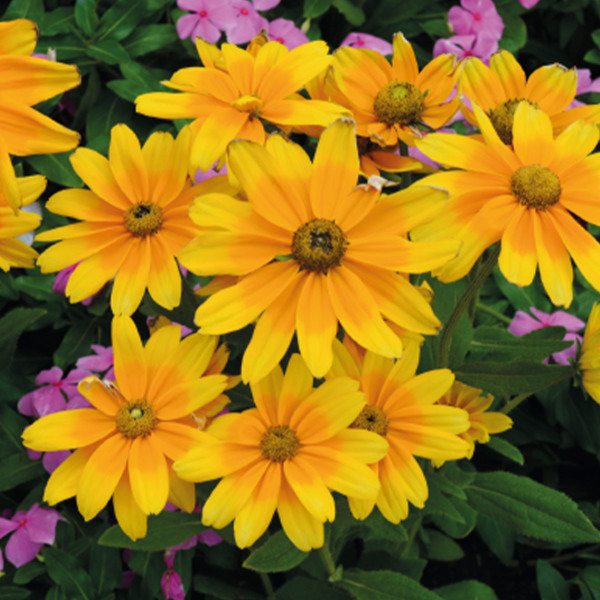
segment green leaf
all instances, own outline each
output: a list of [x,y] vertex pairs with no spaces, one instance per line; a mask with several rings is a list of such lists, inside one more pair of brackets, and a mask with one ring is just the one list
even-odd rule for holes
[[26,584],[28,583],[40,575],[46,572],[46,568],[41,562],[33,561],[17,569],[13,577],[13,583],[20,585]]
[[600,566],[587,566],[578,573],[579,585],[582,591],[588,592],[587,600],[588,596],[591,600],[600,600]]
[[527,28],[523,19],[517,16],[512,15],[503,17],[504,26],[503,36],[499,41],[499,47],[505,49],[510,52],[515,53],[525,45],[527,41]]
[[104,90],[99,97],[96,103],[89,110],[86,117],[86,136],[88,140],[88,145],[92,145],[98,151],[104,153],[108,150],[110,131],[115,124],[122,122],[126,122],[130,120],[133,110],[132,106],[129,102],[125,102],[110,91]]
[[488,586],[476,580],[467,580],[448,585],[435,589],[436,593],[445,600],[498,600],[494,590]]
[[560,381],[571,378],[572,371],[570,367],[558,365],[547,365],[529,360],[523,360],[516,362],[475,362],[463,364],[454,371],[457,380],[471,386],[482,389],[497,397],[507,397],[514,394],[531,394],[544,389]]
[[[193,579],[193,589],[212,598],[216,598],[220,600],[264,600],[265,596],[249,590],[242,589],[240,586],[228,584],[220,580],[211,578],[203,575],[195,575]],[[276,599],[280,600],[278,594]]]
[[299,565],[308,557],[308,553],[300,550],[293,544],[282,530],[280,530],[269,538],[265,543],[257,549],[253,551],[243,564],[244,567],[252,570],[266,573],[287,571]]
[[600,29],[597,29],[592,32],[591,37],[594,43],[600,48]]
[[514,555],[515,533],[498,522],[483,514],[478,514],[476,528],[480,536],[494,554],[506,565],[510,563]]
[[342,581],[338,582],[337,585],[348,591],[358,600],[399,600],[398,593],[401,589],[401,600],[441,600],[440,596],[424,587],[413,579],[392,571],[362,571],[354,569],[344,572]]
[[517,447],[502,438],[492,435],[486,445],[489,448],[507,458],[520,465],[524,465],[524,457]]
[[277,600],[346,600],[351,597],[345,592],[334,587],[325,581],[316,580],[305,577],[294,577],[277,590],[276,595]]
[[304,11],[303,13],[305,18],[315,18],[324,14],[331,6],[334,0],[304,0]]
[[119,549],[93,544],[90,553],[90,564],[89,571],[94,585],[100,598],[110,593],[112,590],[120,587],[122,580],[122,561]]
[[130,102],[134,101],[139,94],[163,90],[160,80],[164,72],[154,69],[150,69],[134,61],[126,61],[120,65],[121,72],[126,79],[109,81],[106,85],[120,97]]
[[4,272],[0,272],[0,298],[4,298],[13,300],[17,299],[19,295],[17,291],[14,287],[14,283],[13,278],[9,273]]
[[544,310],[550,306],[544,290],[538,278],[536,278],[532,284],[525,287],[521,287],[507,281],[507,280],[497,267],[493,274],[494,281],[503,294],[511,303],[515,310],[521,310],[528,311],[531,306]]
[[408,535],[405,528],[401,523],[393,524],[383,517],[379,511],[375,510],[363,521],[355,522],[356,525],[368,530],[365,539],[382,539],[397,544],[402,544],[408,540]]
[[41,20],[44,14],[44,4],[43,0],[13,0],[10,4],[3,15],[2,20],[8,20],[22,18],[27,18],[37,22]]
[[140,18],[140,14],[145,14],[145,0],[117,0],[103,15],[100,21],[97,39],[101,40],[108,38],[119,41],[125,38],[133,32],[139,24]]
[[158,515],[149,515],[148,520],[148,528],[146,537],[133,541],[116,525],[108,529],[100,536],[98,543],[102,545],[120,548],[128,548],[148,552],[160,551],[171,546],[177,545],[187,540],[194,535],[200,533],[207,528],[201,524],[201,516],[196,513],[191,514],[175,512],[164,512]]
[[130,57],[136,57],[144,55],[151,52],[162,50],[167,46],[177,41],[178,37],[174,29],[171,25],[155,25],[148,25],[137,28],[132,35],[128,37],[124,47]]
[[[446,534],[454,538],[464,538],[474,529],[477,518],[477,512],[465,502],[457,499],[452,499],[453,508],[457,511],[460,516],[460,520],[457,519],[454,514],[449,513],[443,514],[432,513],[432,521]],[[424,510],[427,511],[427,502]]]
[[99,18],[96,11],[97,7],[97,0],[76,0],[75,5],[74,14],[76,23],[86,36],[91,37],[98,30]]
[[47,275],[36,274],[35,276],[27,275],[19,276],[14,279],[14,285],[15,289],[22,293],[26,294],[37,300],[44,302],[59,300],[60,297],[52,290],[52,284],[55,278],[55,274]]
[[569,585],[562,575],[546,561],[539,559],[536,564],[536,571],[538,588],[541,600],[570,600]]
[[55,583],[61,586],[66,595],[82,600],[93,600],[97,597],[94,590],[91,578],[81,567],[77,561],[71,554],[53,547],[43,547],[42,552],[49,575]]
[[96,59],[109,65],[119,64],[130,60],[130,57],[122,45],[113,40],[104,40],[100,41],[96,41],[89,45],[86,52],[88,55]]
[[365,15],[362,9],[356,6],[349,0],[333,0],[333,5],[346,19],[351,25],[359,26],[363,24],[365,20]]
[[19,587],[13,586],[2,586],[0,589],[0,600],[22,600],[29,597],[32,591]]
[[97,337],[96,330],[99,321],[99,317],[81,319],[74,321],[70,328],[64,336],[61,343],[53,355],[54,365],[64,368],[74,363],[79,357],[84,355],[90,351],[91,344],[95,342]]
[[57,586],[52,586],[48,591],[45,597],[45,600],[69,600],[66,596],[61,587]]
[[38,172],[45,176],[51,181],[59,184],[65,187],[83,187],[83,182],[75,172],[72,167],[69,158],[72,152],[64,153],[28,156],[25,160]]
[[562,493],[522,476],[501,472],[478,473],[474,480],[466,489],[470,505],[478,511],[521,535],[549,542],[572,545],[582,543],[600,541],[600,533],[571,499]]
[[19,337],[25,331],[36,321],[46,314],[46,310],[39,308],[35,309],[18,307],[10,311],[0,319],[0,339],[2,342],[0,345],[0,370],[8,367],[12,360]]
[[45,14],[39,23],[40,33],[43,36],[53,36],[59,34],[69,33],[74,24],[73,8],[65,7],[59,7],[52,11]]
[[[22,454],[23,447],[21,441],[21,434],[24,428],[29,424],[27,420],[6,405],[0,405],[0,446],[2,449],[2,456],[6,456],[18,452]],[[4,449],[8,450],[5,453]]]
[[426,554],[427,558],[432,560],[449,562],[462,559],[464,555],[462,548],[456,542],[445,535],[433,529],[427,529],[426,531],[428,539]]
[[10,490],[23,483],[42,477],[46,473],[40,461],[34,461],[29,458],[27,454],[22,451],[20,453],[9,456],[2,459],[2,476],[0,479],[0,492]]

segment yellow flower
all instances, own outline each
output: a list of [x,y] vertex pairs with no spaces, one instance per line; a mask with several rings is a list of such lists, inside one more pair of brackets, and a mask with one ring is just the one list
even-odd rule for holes
[[197,134],[191,149],[191,163],[205,171],[222,156],[228,143],[235,138],[249,139],[264,144],[265,133],[262,120],[282,126],[311,125],[326,126],[346,112],[341,107],[327,102],[306,100],[295,93],[331,63],[331,57],[327,55],[328,47],[322,40],[304,44],[290,51],[280,43],[275,41],[254,43],[245,51],[232,44],[223,44],[220,52],[210,44],[197,37],[197,51],[205,67],[184,68],[178,71],[164,85],[183,92],[178,94],[162,92],[143,94],[136,99],[136,109],[144,115],[165,118],[193,118],[192,128]]
[[[465,410],[468,414],[470,425],[469,429],[459,435],[469,444],[469,451],[466,458],[472,459],[476,442],[483,444],[489,442],[491,434],[501,433],[511,428],[513,423],[511,418],[499,412],[487,412],[493,401],[493,396],[489,395],[483,397],[481,389],[474,388],[457,381],[451,387],[437,402],[438,405],[445,405],[454,406]],[[440,466],[443,461],[434,461],[435,466]]]
[[113,336],[115,384],[107,384],[95,377],[88,377],[79,384],[79,392],[92,404],[92,408],[69,410],[45,416],[23,431],[23,442],[26,447],[42,451],[50,451],[76,448],[75,452],[52,473],[45,490],[44,500],[51,505],[76,495],[78,509],[86,520],[90,520],[104,507],[112,495],[116,518],[124,532],[133,539],[145,536],[147,515],[159,513],[168,501],[189,512],[193,510],[195,503],[194,485],[179,479],[170,465],[203,438],[191,414],[212,401],[224,390],[228,380],[222,375],[204,375],[216,346],[217,338],[193,334],[180,341],[180,329],[177,325],[160,328],[143,347],[133,321],[128,317],[120,316],[113,319]]
[[[21,210],[15,211],[2,194],[0,188],[0,269],[7,271],[12,267],[27,268],[32,268],[38,253],[24,242],[15,238],[31,231],[38,227],[40,220],[39,215]],[[19,197],[23,206],[27,206],[36,200],[44,190],[46,185],[46,179],[38,174],[33,176],[15,178]],[[2,158],[0,154],[0,171],[1,169]],[[6,157],[11,169],[10,159]]]
[[248,141],[234,141],[228,148],[229,170],[238,180],[249,201],[240,201],[221,193],[200,196],[191,211],[192,218],[201,228],[200,234],[179,254],[182,264],[199,275],[239,275],[238,283],[215,293],[198,308],[195,318],[203,333],[225,333],[239,329],[259,318],[242,363],[242,379],[254,382],[269,373],[283,357],[296,331],[300,352],[314,375],[321,378],[330,368],[333,358],[331,347],[339,321],[345,330],[365,347],[388,356],[401,356],[401,340],[384,321],[383,317],[413,332],[435,334],[440,324],[425,298],[410,284],[404,273],[426,272],[457,255],[458,241],[416,244],[407,240],[405,232],[431,208],[425,199],[446,197],[444,192],[416,187],[381,199],[379,189],[370,185],[356,185],[359,168],[353,121],[337,120],[320,138],[313,164],[301,147],[277,135],[271,136],[264,147]]
[[133,132],[123,123],[112,128],[108,160],[89,148],[79,148],[71,157],[72,166],[90,189],[67,189],[53,195],[45,206],[53,212],[83,221],[48,231],[36,236],[38,241],[63,240],[44,251],[38,259],[42,272],[54,272],[81,261],[72,274],[66,288],[66,294],[72,302],[78,302],[98,291],[114,276],[111,304],[113,313],[131,315],[139,305],[146,289],[157,303],[170,310],[179,305],[181,293],[181,276],[174,256],[193,238],[197,230],[187,214],[196,190],[187,177],[190,134],[188,128],[182,129],[175,141],[167,132],[157,132],[151,135],[142,148]]
[[284,375],[279,365],[266,377],[250,385],[256,408],[218,417],[202,436],[204,440],[173,465],[177,473],[184,480],[201,481],[222,478],[203,506],[203,523],[220,529],[235,519],[234,532],[237,545],[242,548],[252,545],[267,528],[276,509],[284,532],[298,548],[306,551],[323,545],[323,523],[335,519],[335,506],[330,490],[366,499],[378,493],[377,479],[366,464],[380,459],[388,451],[386,442],[374,434],[347,428],[364,407],[364,395],[358,391],[358,384],[345,376],[325,383],[313,391],[313,379],[301,357],[293,354]]
[[600,404],[600,304],[595,303],[590,313],[584,334],[578,364],[582,377],[582,384],[585,390],[596,402]]
[[[526,79],[524,71],[511,53],[502,50],[491,56],[489,68],[479,58],[471,57],[464,61],[459,80],[459,89],[462,94],[480,106],[488,115],[500,138],[506,144],[512,144],[512,126],[515,111],[519,102],[524,100],[548,114],[555,133],[562,131],[569,125],[578,120],[594,123],[600,123],[600,105],[591,105],[568,109],[576,94],[577,76],[575,69],[568,69],[558,64],[544,66],[537,69]],[[477,121],[472,111],[463,105],[462,111],[467,120],[476,125]]]
[[367,138],[381,146],[394,146],[400,141],[414,146],[415,138],[422,136],[417,127],[421,122],[434,129],[442,127],[456,112],[459,106],[458,98],[448,100],[456,82],[455,59],[453,55],[440,55],[419,71],[412,47],[400,32],[393,39],[393,58],[391,66],[383,55],[371,50],[343,47],[335,52],[331,74],[339,91],[346,99],[344,105],[351,109],[357,124],[357,134]]
[[512,147],[503,144],[484,111],[474,103],[475,114],[483,137],[482,141],[458,135],[430,134],[416,145],[435,161],[464,170],[443,172],[429,176],[420,182],[440,186],[451,192],[449,201],[430,222],[411,231],[414,240],[430,240],[458,237],[463,243],[459,255],[436,273],[443,282],[455,281],[466,275],[477,259],[488,246],[501,239],[500,269],[509,281],[520,286],[527,286],[532,282],[538,266],[543,284],[553,304],[569,306],[572,299],[572,258],[590,284],[600,291],[600,245],[575,217],[600,225],[600,208],[596,190],[600,189],[600,154],[590,155],[598,142],[599,134],[597,126],[579,121],[571,125],[554,139],[550,119],[545,113],[522,101],[515,112]]
[[19,19],[0,23],[0,71],[2,83],[0,94],[0,176],[0,191],[9,206],[16,210],[22,203],[14,171],[10,163],[9,154],[20,156],[68,151],[79,143],[79,135],[32,108],[32,106],[79,85],[80,77],[76,67],[31,56],[34,51],[38,32],[35,22]]
[[468,454],[469,445],[457,436],[469,428],[468,414],[464,410],[435,403],[452,385],[455,376],[446,368],[415,375],[419,360],[419,344],[414,340],[407,341],[402,359],[396,361],[385,358],[370,351],[361,350],[353,341],[346,338],[343,344],[336,339],[334,343],[334,364],[326,379],[349,376],[360,382],[360,389],[365,393],[367,404],[350,427],[358,430],[363,429],[377,433],[389,443],[389,451],[385,457],[371,464],[371,468],[380,481],[381,489],[376,497],[364,499],[348,494],[350,507],[355,518],[365,519],[376,505],[386,519],[397,524],[408,516],[408,502],[422,509],[428,496],[427,482],[415,456],[443,461],[463,458]]

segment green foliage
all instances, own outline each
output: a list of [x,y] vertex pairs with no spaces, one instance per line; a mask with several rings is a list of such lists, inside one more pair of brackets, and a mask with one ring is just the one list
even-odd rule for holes
[[261,572],[274,572],[287,571],[301,564],[307,557],[309,553],[303,552],[294,546],[282,530],[273,535],[261,546],[252,552],[248,558],[244,561],[243,566],[249,569]]

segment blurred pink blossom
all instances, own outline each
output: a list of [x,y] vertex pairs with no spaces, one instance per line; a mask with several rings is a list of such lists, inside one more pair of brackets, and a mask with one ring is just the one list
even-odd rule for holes
[[221,0],[177,0],[177,5],[180,9],[191,11],[191,13],[180,17],[176,26],[178,35],[182,39],[200,37],[211,43],[216,43],[219,39],[223,30],[230,25],[235,15],[235,9],[231,6],[229,2]]
[[448,17],[448,21],[452,29],[456,34],[461,35],[473,34],[478,35],[484,33],[488,36],[498,40],[501,37],[504,27],[502,19],[498,13],[493,0],[461,0],[461,6],[454,6],[449,10]]
[[529,9],[535,6],[539,1],[540,0],[519,0],[519,3],[524,7],[528,9]]
[[106,347],[92,343],[91,348],[95,354],[79,358],[76,363],[77,368],[91,371],[100,376],[105,380],[114,381],[115,379],[113,364],[114,364],[113,350],[111,346]]
[[356,48],[362,48],[374,50],[383,55],[391,55],[393,52],[393,48],[391,43],[381,38],[370,34],[358,32],[352,32],[346,36],[346,37],[339,46],[348,46]]
[[[59,271],[55,277],[54,281],[52,285],[52,290],[56,293],[63,295],[65,295],[66,286],[71,275],[75,269],[79,264],[78,262]],[[96,293],[81,301],[81,304],[87,306],[91,303],[98,293]]]
[[290,50],[303,44],[310,42],[308,38],[292,21],[282,18],[278,18],[269,23],[268,22],[267,33],[270,40],[278,41],[284,45]]
[[268,20],[259,15],[255,7],[247,0],[232,0],[232,5],[234,9],[234,16],[230,23],[226,26],[225,30],[227,37],[227,42],[235,44],[242,44],[248,42],[262,30],[267,30],[268,26]]
[[[582,337],[576,333],[585,327],[585,323],[578,318],[564,311],[556,311],[550,314],[539,310],[534,307],[530,307],[530,312],[534,315],[533,317],[523,311],[517,311],[513,319],[508,327],[508,331],[514,335],[519,336],[544,327],[553,326],[561,326],[566,328],[567,332],[563,339],[566,341],[574,341],[573,345],[563,351],[552,354],[553,360],[557,363],[565,365],[569,365],[569,359],[575,359],[577,347],[576,341],[582,342]],[[549,357],[544,360],[545,363],[549,362]]]
[[253,0],[253,4],[255,9],[259,11],[265,11],[275,7],[280,3],[280,0]]
[[13,532],[6,546],[5,551],[7,560],[15,566],[19,567],[33,560],[44,544],[53,545],[57,521],[63,519],[58,511],[52,509],[40,508],[36,502],[29,510],[16,512],[10,519],[0,517],[0,539],[11,532]]
[[[600,77],[592,80],[591,75],[591,71],[588,69],[576,69],[577,75],[577,81],[576,96],[586,93],[593,92],[600,93]],[[575,99],[571,103],[568,108],[572,108],[585,105],[585,103]]]
[[165,599],[166,600],[185,600],[185,592],[180,575],[174,569],[168,568],[163,574],[161,578],[161,586]]
[[484,63],[489,64],[489,60],[492,54],[498,50],[498,39],[483,33],[477,36],[473,34],[465,35],[455,35],[449,38],[441,39],[437,40],[433,49],[433,55],[436,57],[442,54],[454,54],[459,59],[466,57],[473,56],[480,58]]

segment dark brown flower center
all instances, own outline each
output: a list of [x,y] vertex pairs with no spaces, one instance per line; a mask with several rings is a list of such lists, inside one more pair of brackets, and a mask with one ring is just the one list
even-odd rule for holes
[[541,210],[545,210],[559,201],[561,194],[561,188],[560,181],[557,175],[549,169],[537,164],[523,166],[515,172],[511,179],[511,188],[512,192],[521,204],[529,208]]
[[374,432],[382,436],[386,435],[389,424],[384,412],[379,408],[374,406],[366,405],[358,416],[350,426],[352,428],[365,429],[369,431]]
[[379,90],[374,102],[374,112],[380,121],[389,125],[411,125],[416,123],[420,120],[425,107],[424,96],[418,88],[410,83],[402,81],[394,80]]
[[294,234],[292,244],[292,256],[300,265],[303,269],[325,273],[333,266],[339,266],[349,243],[339,226],[333,221],[325,219],[315,219],[301,226]]
[[145,399],[125,403],[118,411],[116,415],[116,426],[118,431],[122,433],[125,437],[132,438],[149,435],[159,421],[153,409]]
[[526,102],[534,106],[538,106],[523,98],[517,98],[505,101],[490,111],[490,120],[502,142],[508,145],[512,145],[513,139],[513,129],[514,115],[518,106],[522,102]]
[[281,463],[295,456],[300,446],[300,443],[296,434],[288,425],[283,426],[274,426],[269,428],[263,437],[260,443],[261,454],[272,461]]
[[156,233],[161,228],[162,222],[162,208],[155,203],[147,202],[135,204],[127,210],[124,215],[125,226],[135,237],[140,237]]

